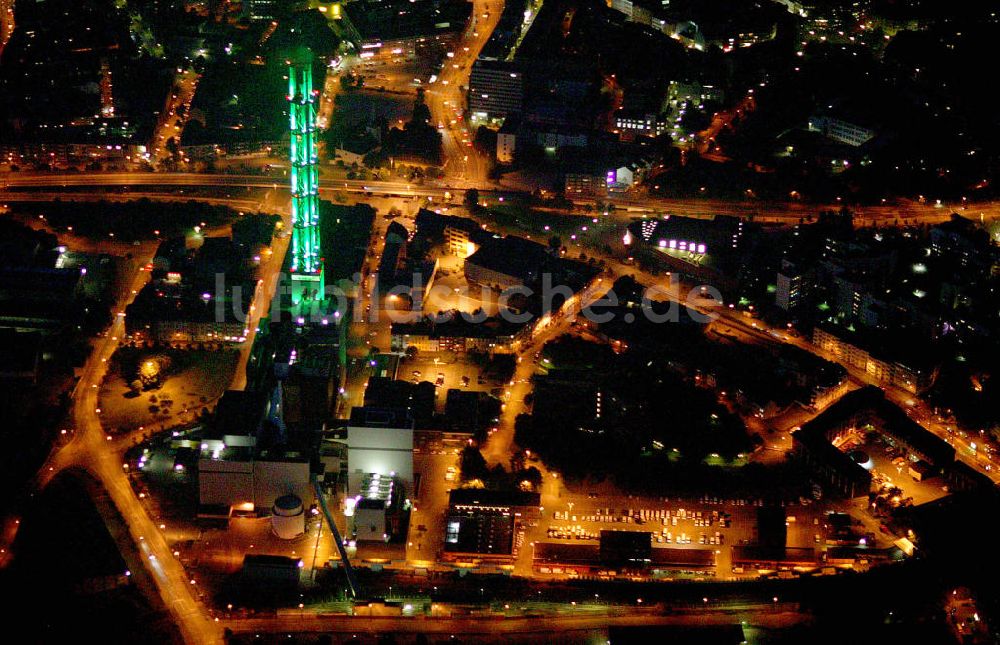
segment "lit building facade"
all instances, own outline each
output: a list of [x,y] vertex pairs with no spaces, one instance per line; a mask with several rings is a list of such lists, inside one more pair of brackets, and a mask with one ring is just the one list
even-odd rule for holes
[[470,113],[475,120],[498,120],[521,111],[523,106],[524,79],[521,69],[511,64],[497,61],[477,60],[473,65],[469,81],[468,104]]
[[881,382],[896,386],[914,394],[923,392],[933,384],[937,372],[930,370],[921,371],[896,361],[887,360],[873,355],[870,351],[857,346],[846,340],[840,338],[827,330],[818,327],[814,330],[813,339],[814,344],[837,358],[856,368],[862,369],[873,378]]
[[830,139],[854,147],[858,147],[868,142],[876,136],[876,132],[872,129],[843,120],[828,116],[813,116],[808,123],[808,130],[821,133]]

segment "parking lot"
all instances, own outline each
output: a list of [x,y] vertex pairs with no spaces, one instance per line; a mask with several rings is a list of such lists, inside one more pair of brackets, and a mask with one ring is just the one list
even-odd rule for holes
[[873,475],[876,479],[901,490],[901,499],[912,498],[912,505],[920,505],[944,497],[948,493],[943,489],[945,482],[939,475],[918,481],[909,473],[909,460],[898,450],[893,448],[883,441],[879,440],[869,440],[862,445],[862,449],[871,457],[873,464]]
[[[525,539],[529,545],[540,542],[597,544],[601,530],[642,531],[651,533],[654,548],[710,549],[716,551],[718,579],[731,579],[740,577],[732,572],[732,547],[756,543],[757,510],[762,504],[761,500],[705,497],[700,499],[631,496],[622,494],[607,482],[580,490],[578,485],[565,485],[560,478],[545,481],[542,518],[533,526],[527,527]],[[856,517],[858,509],[850,505],[830,502],[817,503],[809,500],[807,504],[797,503],[786,504],[787,547],[820,548],[826,546],[827,535],[824,526],[827,512],[849,510]],[[878,520],[864,517],[867,529],[876,531],[877,547],[887,547],[895,537],[877,530]],[[516,564],[516,573],[528,575],[531,570],[531,548],[522,553]],[[756,571],[746,571],[746,576],[756,575]]]
[[464,260],[456,256],[442,256],[439,260],[439,266],[433,287],[429,292],[423,307],[424,315],[433,315],[440,311],[454,311],[471,313],[481,309],[488,316],[495,316],[499,312],[498,293],[486,291],[478,285],[469,285],[464,272]]
[[436,560],[444,544],[444,531],[445,515],[448,505],[448,492],[458,486],[457,475],[461,445],[454,441],[443,441],[428,434],[417,441],[414,452],[414,469],[420,476],[420,489],[415,499],[410,521],[407,548],[407,562],[428,566]]
[[444,412],[448,389],[460,389],[472,391],[503,393],[496,391],[504,385],[482,377],[482,367],[474,362],[465,354],[452,352],[432,353],[422,353],[413,358],[404,359],[399,371],[399,378],[414,382],[427,381],[435,384],[437,393],[435,410],[440,413]]

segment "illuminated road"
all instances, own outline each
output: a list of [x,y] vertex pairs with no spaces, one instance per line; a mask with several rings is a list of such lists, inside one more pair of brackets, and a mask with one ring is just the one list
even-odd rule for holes
[[513,379],[505,390],[503,407],[497,431],[491,435],[482,450],[483,455],[491,465],[499,463],[506,466],[513,451],[515,423],[517,416],[527,411],[525,405],[525,398],[532,390],[531,377],[535,372],[534,353],[540,351],[545,343],[555,339],[569,330],[578,315],[602,296],[611,285],[605,275],[597,278],[581,291],[571,297],[556,316],[543,318],[536,327],[530,341],[518,351],[518,362]]
[[718,135],[726,128],[731,127],[735,117],[742,117],[745,112],[749,112],[755,110],[755,101],[752,92],[745,96],[738,105],[721,112],[717,112],[713,117],[709,127],[697,134],[696,141],[692,141],[692,145],[700,155],[713,154],[716,158],[720,158],[715,142]]
[[464,113],[465,93],[462,88],[468,86],[472,65],[495,28],[505,4],[497,0],[473,0],[473,21],[475,26],[465,39],[455,47],[454,57],[445,61],[438,80],[429,87],[426,95],[433,125],[441,124],[443,151],[449,165],[447,169],[452,180],[463,186],[482,186],[487,180],[489,164],[471,145],[475,132],[470,132],[467,118],[457,118]]
[[0,53],[1,55],[6,44],[12,36],[15,25],[15,16],[14,12],[15,4],[15,0],[0,0]]
[[335,110],[336,97],[339,92],[341,87],[340,76],[349,72],[349,62],[352,58],[345,58],[343,63],[337,68],[327,67],[317,112],[316,123],[319,130],[327,130]]
[[371,371],[367,363],[369,352],[373,347],[382,352],[389,351],[391,342],[390,319],[380,310],[382,303],[378,298],[379,292],[376,288],[378,267],[385,244],[385,234],[390,220],[377,213],[368,244],[362,272],[364,276],[354,300],[353,320],[348,322],[349,330],[348,364],[345,370],[344,392],[340,403],[344,407],[337,412],[349,414],[350,408],[364,406],[364,393]]
[[[275,302],[275,293],[279,286],[284,259],[290,242],[290,237],[281,237],[276,235],[272,240],[269,248],[271,252],[266,257],[266,261],[262,262],[255,294],[250,309],[246,327],[247,331],[245,341],[241,344],[239,356],[230,389],[237,390],[244,390],[247,382],[246,369],[261,319],[269,317],[271,305]],[[290,209],[287,203],[268,209],[268,212],[280,212],[282,216],[283,230],[290,231],[292,227]],[[268,199],[277,197],[276,191],[269,191],[260,206],[266,208]]]
[[[254,175],[224,175],[185,173],[99,173],[45,174],[9,173],[0,178],[0,199],[17,200],[17,193],[6,189],[53,187],[117,186],[182,187],[216,188],[226,193],[226,198],[239,199],[233,192],[242,189],[246,199],[252,189],[283,187],[287,179]],[[837,204],[822,205],[797,202],[732,201],[717,199],[666,199],[649,197],[614,196],[608,199],[618,207],[609,216],[623,221],[645,214],[665,213],[690,217],[709,218],[718,215],[730,215],[765,222],[793,224],[804,218],[814,217],[819,211],[840,208]],[[935,223],[947,220],[954,210],[967,217],[990,220],[1000,217],[1000,201],[963,204],[921,204],[907,199],[894,204],[850,207],[858,225],[911,225],[919,223]],[[451,193],[453,202],[460,202],[465,188],[448,185],[414,184],[398,181],[328,179],[320,179],[321,190],[328,196],[333,192],[388,194],[410,197],[430,197],[441,201],[447,192]],[[511,192],[496,189],[480,189],[481,200],[490,203]],[[580,200],[580,204],[592,204],[592,200]]]
[[[41,490],[61,471],[71,468],[80,468],[92,474],[106,492],[123,519],[133,542],[143,555],[143,562],[164,604],[188,643],[220,643],[221,633],[215,624],[208,621],[194,594],[196,589],[169,548],[164,538],[133,491],[124,468],[121,453],[114,449],[101,423],[98,405],[99,386],[105,376],[108,362],[115,351],[124,332],[124,309],[148,278],[148,273],[135,270],[131,277],[130,284],[112,310],[117,313],[112,324],[103,337],[98,338],[74,392],[74,404],[72,414],[74,428],[68,441],[56,447],[41,468],[29,487],[28,495]],[[151,259],[156,247],[155,243],[147,243],[134,250],[139,268]],[[16,535],[18,520],[13,517],[3,533],[5,554]]]
[[152,151],[150,156],[154,162],[169,159],[171,154],[167,147],[167,143],[172,137],[179,146],[183,130],[190,116],[191,105],[200,76],[192,70],[184,70],[178,69],[170,92],[166,98],[164,108],[160,115],[149,144]]

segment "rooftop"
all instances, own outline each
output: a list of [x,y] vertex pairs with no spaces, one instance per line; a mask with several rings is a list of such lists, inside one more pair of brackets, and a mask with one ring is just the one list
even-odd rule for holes
[[466,262],[507,275],[516,277],[528,281],[533,280],[546,256],[546,247],[538,243],[514,236],[507,236],[503,238],[492,238],[484,242],[476,252],[467,258]]
[[356,406],[351,409],[349,426],[362,427],[407,428],[413,428],[413,421],[408,411],[400,408],[361,406]]
[[540,494],[515,490],[499,490],[468,488],[460,488],[449,491],[449,507],[464,506],[501,507],[538,507],[540,503]]

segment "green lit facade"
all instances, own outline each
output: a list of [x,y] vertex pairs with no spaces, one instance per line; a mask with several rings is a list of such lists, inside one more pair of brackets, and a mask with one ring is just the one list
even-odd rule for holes
[[288,92],[290,127],[290,178],[292,229],[291,252],[291,275],[293,286],[292,303],[297,305],[304,300],[321,300],[323,296],[323,275],[318,202],[318,161],[316,117],[319,91],[313,89],[312,66],[312,55],[307,51],[299,53],[289,61],[288,80]]

